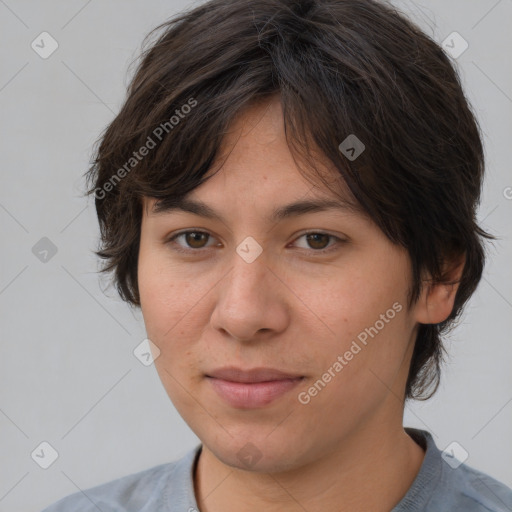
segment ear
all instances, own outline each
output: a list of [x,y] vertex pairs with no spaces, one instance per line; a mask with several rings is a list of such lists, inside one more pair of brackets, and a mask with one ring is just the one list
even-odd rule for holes
[[465,263],[465,255],[461,254],[457,259],[453,259],[444,266],[443,276],[446,278],[441,282],[433,282],[431,278],[423,280],[421,293],[416,305],[416,322],[423,324],[437,324],[447,319],[453,310],[454,302]]

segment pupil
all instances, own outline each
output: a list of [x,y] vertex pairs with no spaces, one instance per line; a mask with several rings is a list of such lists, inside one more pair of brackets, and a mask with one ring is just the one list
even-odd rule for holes
[[[201,237],[204,237],[205,235],[204,233],[200,233],[196,232],[195,233],[191,233],[187,234],[191,237],[192,237],[193,242],[200,242]],[[197,247],[193,244],[192,245],[193,247]],[[199,245],[200,247],[200,244]]]
[[318,233],[316,234],[312,234],[308,235],[308,242],[314,241],[313,242],[313,247],[316,248],[324,248],[325,246],[325,244],[319,244],[323,246],[321,247],[315,247],[315,245],[314,244],[318,242],[318,239],[324,237],[324,242],[328,235]]

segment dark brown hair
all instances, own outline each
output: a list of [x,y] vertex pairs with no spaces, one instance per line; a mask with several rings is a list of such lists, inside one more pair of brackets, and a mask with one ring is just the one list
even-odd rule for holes
[[[145,39],[139,63],[120,112],[100,136],[88,177],[101,228],[101,245],[97,254],[105,259],[104,271],[113,271],[120,296],[133,305],[140,305],[137,281],[137,267],[143,196],[152,197],[165,202],[180,198],[201,184],[217,158],[224,134],[235,117],[253,102],[280,94],[289,146],[315,169],[311,148],[319,150],[336,168],[357,202],[391,241],[408,249],[413,269],[410,304],[417,300],[426,275],[436,283],[448,280],[448,265],[464,255],[465,263],[452,312],[447,320],[435,325],[420,325],[405,391],[405,398],[427,399],[437,391],[444,350],[441,339],[478,285],[484,266],[483,238],[494,238],[477,226],[475,213],[479,202],[484,168],[484,158],[479,126],[465,97],[458,74],[440,46],[392,6],[375,0],[212,0],[176,16],[155,28]],[[337,146],[353,133],[366,147],[355,160],[349,159]]]

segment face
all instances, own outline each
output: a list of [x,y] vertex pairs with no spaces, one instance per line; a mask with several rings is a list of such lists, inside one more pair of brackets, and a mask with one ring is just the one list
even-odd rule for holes
[[[244,455],[253,455],[258,471],[289,469],[319,458],[341,447],[360,428],[382,428],[382,422],[402,421],[403,403],[396,399],[403,394],[417,321],[416,308],[407,308],[407,295],[411,282],[411,267],[406,251],[392,244],[372,221],[362,213],[343,207],[304,212],[299,209],[277,219],[271,217],[274,210],[299,201],[329,200],[342,204],[341,198],[319,182],[315,185],[300,173],[286,143],[279,99],[253,106],[234,122],[224,142],[229,154],[220,170],[186,197],[204,203],[222,219],[178,209],[154,213],[154,200],[147,199],[143,209],[138,272],[141,307],[149,339],[161,350],[154,363],[164,386],[179,413],[207,448],[223,463],[246,469]],[[237,378],[211,378],[216,371],[227,366],[245,370],[267,368],[283,371],[289,379],[260,375],[260,384],[226,382]],[[325,164],[325,172],[335,173]]]

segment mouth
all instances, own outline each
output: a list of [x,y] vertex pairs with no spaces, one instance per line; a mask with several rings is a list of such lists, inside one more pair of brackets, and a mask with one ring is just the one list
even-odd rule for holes
[[209,372],[206,377],[218,395],[227,403],[235,408],[247,409],[264,407],[295,388],[305,377],[275,369],[267,368],[259,368],[248,370],[242,370],[238,368],[230,367]]

